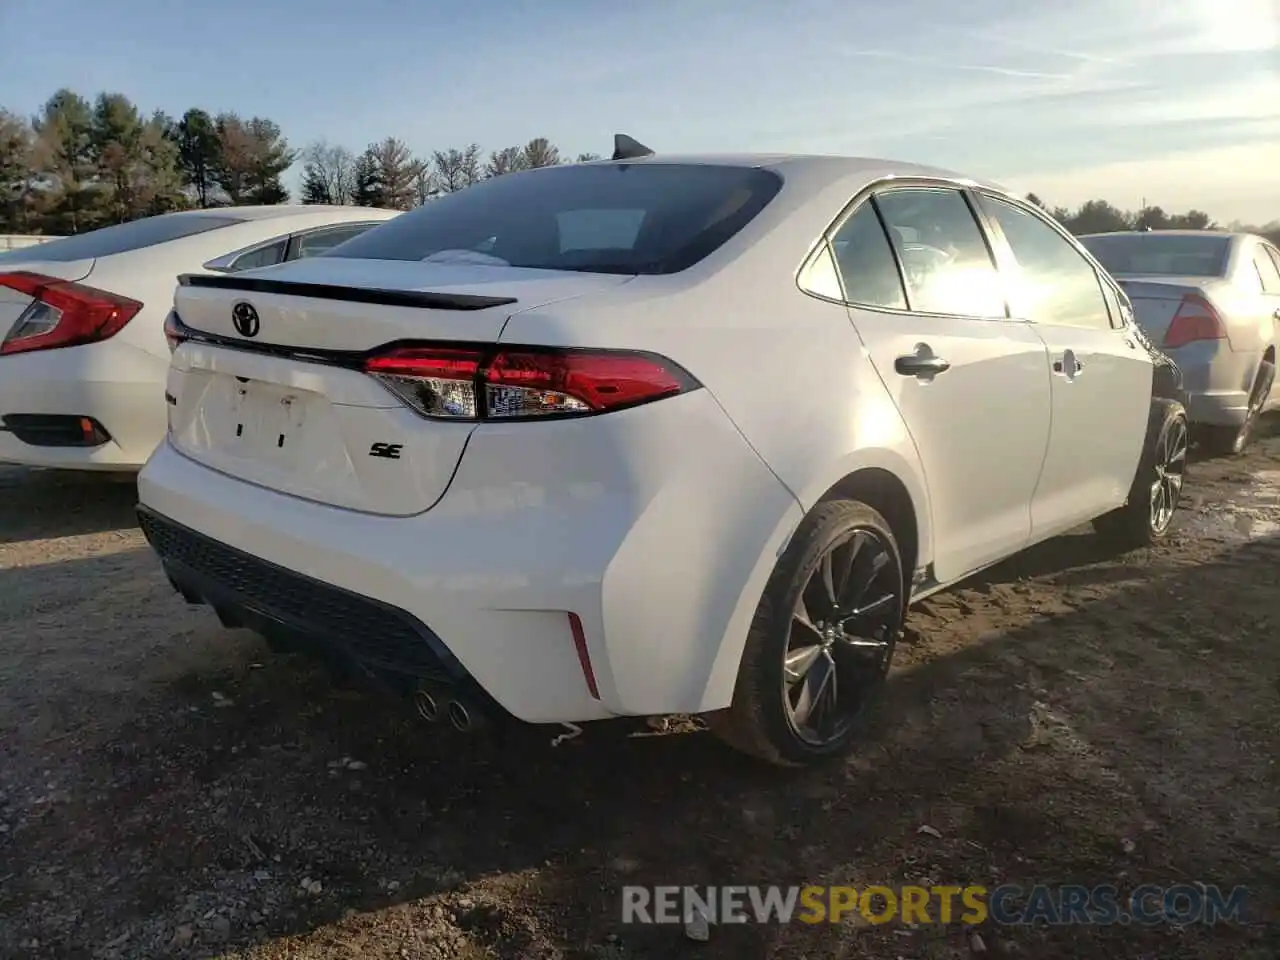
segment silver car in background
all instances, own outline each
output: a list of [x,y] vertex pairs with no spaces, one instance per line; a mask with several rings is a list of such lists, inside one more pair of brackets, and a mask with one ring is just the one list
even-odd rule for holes
[[1280,405],[1280,392],[1272,392],[1280,330],[1280,252],[1263,237],[1243,233],[1168,230],[1085,235],[1078,239],[1124,288],[1132,303],[1138,325],[1182,368],[1187,408],[1199,445],[1212,453],[1237,454],[1245,450],[1259,415]]

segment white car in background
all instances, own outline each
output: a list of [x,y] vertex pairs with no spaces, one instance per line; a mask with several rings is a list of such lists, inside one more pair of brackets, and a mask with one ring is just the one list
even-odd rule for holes
[[228,207],[167,214],[125,223],[0,254],[0,462],[83,470],[136,471],[166,433],[164,385],[170,357],[162,325],[172,303],[177,274],[188,272],[230,273],[316,255],[396,215],[397,211],[355,207],[283,205],[256,207]]
[[468,730],[487,715],[565,724],[623,716],[704,713],[729,742],[772,762],[803,765],[850,749],[866,702],[884,679],[909,603],[1087,520],[1121,545],[1150,544],[1169,531],[1183,481],[1188,429],[1164,359],[1134,326],[1125,295],[1077,242],[1035,208],[998,187],[919,166],[882,160],[784,156],[656,157],[633,145],[606,161],[509,174],[446,196],[312,260],[234,276],[183,276],[175,300],[168,436],[139,475],[140,521],[173,586],[192,602],[208,602],[226,625],[254,627],[279,647],[329,653],[412,692],[421,716]]
[[1280,407],[1280,392],[1273,390],[1280,333],[1280,252],[1264,238],[1249,234],[1191,230],[1126,232],[1082,236],[1081,242],[1121,284],[1131,299],[1138,324],[1173,358],[1183,373],[1187,408],[1197,442],[1208,451],[1223,454],[1242,454],[1262,413]]

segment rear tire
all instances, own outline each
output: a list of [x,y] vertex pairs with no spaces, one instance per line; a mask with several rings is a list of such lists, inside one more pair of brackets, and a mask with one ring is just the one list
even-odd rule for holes
[[1244,423],[1237,427],[1211,426],[1201,426],[1197,432],[1197,443],[1207,454],[1219,456],[1238,456],[1244,453],[1251,439],[1274,382],[1275,364],[1264,359],[1259,366]]
[[734,748],[779,766],[805,766],[844,755],[851,747],[867,705],[883,685],[906,612],[906,586],[900,549],[887,520],[868,505],[851,499],[820,503],[801,523],[768,582],[749,631],[730,708],[707,717],[710,728]]
[[1185,409],[1176,401],[1160,400],[1153,403],[1144,450],[1125,505],[1093,520],[1094,530],[1111,546],[1121,551],[1151,545],[1165,538],[1171,529],[1185,478],[1188,444],[1188,424]]

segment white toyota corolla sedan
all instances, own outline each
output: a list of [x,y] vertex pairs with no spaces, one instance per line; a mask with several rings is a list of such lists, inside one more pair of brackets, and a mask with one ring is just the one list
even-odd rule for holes
[[159,215],[0,254],[0,462],[84,470],[136,471],[166,434],[164,387],[170,356],[162,330],[178,273],[197,271],[229,273],[316,255],[396,215],[396,211],[356,207],[280,206],[221,208]]
[[1170,529],[1188,449],[1176,372],[1135,327],[1127,298],[1076,241],[1039,211],[997,187],[933,169],[882,160],[784,156],[664,157],[629,149],[606,161],[505,175],[430,203],[315,259],[231,276],[183,276],[170,321],[169,434],[139,476],[141,524],[177,591],[286,648],[324,651],[413,692],[421,715],[467,729],[488,715],[564,725],[621,716],[702,713],[732,743],[772,762],[803,765],[848,749],[868,699],[884,679],[908,603],[1087,520],[1122,545],[1149,544]]

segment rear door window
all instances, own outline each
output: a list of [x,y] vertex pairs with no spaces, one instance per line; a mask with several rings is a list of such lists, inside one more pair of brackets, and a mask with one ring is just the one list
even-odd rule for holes
[[1280,294],[1280,267],[1269,257],[1265,248],[1258,246],[1255,251],[1253,258],[1254,264],[1261,281],[1263,292],[1271,295]]
[[887,236],[872,201],[865,201],[841,226],[832,239],[831,244],[847,300],[854,304],[893,309],[907,309],[907,300],[897,262]]
[[994,319],[1007,317],[1007,309],[1000,279],[985,238],[962,191],[954,188],[913,187],[892,189],[876,194],[875,201],[904,271],[910,309],[921,312]]
[[1280,272],[1280,252],[1268,245],[1263,247],[1264,251],[1276,267],[1277,271]]
[[253,249],[238,257],[229,267],[229,272],[235,272],[269,266],[282,262],[285,258],[288,241],[288,237],[283,237],[272,243]]
[[[136,220],[40,244],[38,256],[41,260],[63,262],[111,256],[195,235],[242,222],[240,218],[222,215],[170,214]],[[30,248],[0,255],[0,261],[34,258]]]
[[983,195],[982,202],[1002,231],[1017,262],[1016,278],[1019,304],[1028,310],[1032,320],[1039,323],[1082,328],[1106,328],[1114,326],[1097,270],[1072,244],[1044,219],[1028,210],[991,195]]
[[290,259],[302,259],[320,255],[343,243],[360,235],[376,224],[372,223],[358,223],[318,229],[297,235],[294,239],[296,246]]

